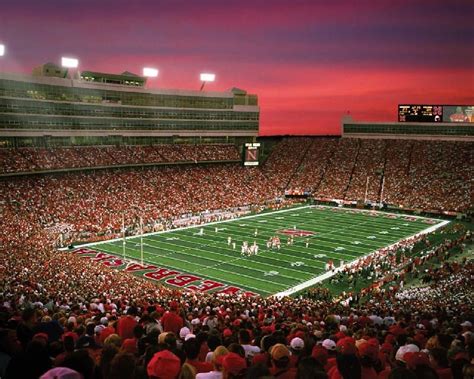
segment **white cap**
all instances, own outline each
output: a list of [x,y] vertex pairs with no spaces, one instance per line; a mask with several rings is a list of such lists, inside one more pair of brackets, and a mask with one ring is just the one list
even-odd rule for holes
[[200,324],[200,320],[199,318],[195,318],[191,320],[191,324],[194,325],[198,325]]
[[103,325],[96,325],[94,329],[94,333],[99,334],[103,331],[104,328],[105,330],[105,326]]
[[189,328],[187,327],[182,327],[180,330],[179,335],[181,339],[185,339],[187,335],[189,335],[191,332]]
[[325,339],[322,343],[322,345],[325,349],[330,350],[335,350],[336,348],[336,344],[333,340],[329,339]]
[[295,350],[302,350],[304,347],[304,343],[303,339],[299,338],[300,337],[296,337],[292,339],[290,343],[291,348]]
[[109,321],[107,317],[103,317],[100,319],[100,323],[104,325],[108,325],[108,323]]
[[418,347],[419,346],[417,346],[413,344],[409,344],[407,345],[401,346],[398,350],[396,354],[395,359],[399,361],[405,362],[404,357],[405,354],[409,352],[416,353],[420,351]]
[[194,334],[190,333],[186,335],[185,340],[186,341],[192,338],[196,338],[196,336]]
[[465,321],[459,325],[463,326],[461,327],[472,327],[472,323],[469,321]]
[[344,332],[343,333],[347,332],[347,326],[345,325],[340,325],[339,328],[340,332]]

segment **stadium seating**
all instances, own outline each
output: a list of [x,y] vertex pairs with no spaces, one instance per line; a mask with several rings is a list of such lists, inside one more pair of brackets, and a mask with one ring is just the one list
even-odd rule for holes
[[230,144],[196,145],[169,145],[141,146],[101,146],[58,148],[34,148],[0,149],[0,173],[7,173],[31,171],[42,171],[71,168],[80,168],[150,163],[176,162],[217,161],[239,160],[240,156],[235,146]]
[[[423,236],[406,242],[407,253],[400,257],[390,248],[376,256],[361,260],[335,278],[345,283],[366,280],[370,283],[358,293],[348,291],[336,299],[319,286],[293,298],[255,298],[240,294],[210,294],[165,288],[128,273],[108,268],[98,260],[85,260],[77,254],[56,251],[58,227],[70,230],[67,242],[119,237],[124,213],[127,227],[134,228],[142,216],[148,230],[181,215],[213,209],[227,209],[247,205],[260,205],[281,195],[286,188],[310,189],[316,196],[356,200],[365,197],[366,179],[370,175],[367,199],[374,200],[381,192],[380,174],[385,176],[384,198],[391,203],[427,209],[466,210],[472,205],[473,149],[471,143],[325,139],[298,138],[285,140],[275,147],[264,167],[245,168],[236,163],[113,169],[15,177],[0,179],[0,248],[3,254],[0,272],[0,376],[7,378],[37,378],[53,367],[66,367],[81,373],[83,378],[159,378],[166,369],[170,378],[196,367],[203,372],[215,369],[242,379],[282,373],[287,378],[300,378],[310,370],[321,377],[335,378],[347,369],[362,378],[385,378],[402,373],[416,377],[463,378],[462,371],[471,370],[474,351],[472,279],[473,263],[465,259],[446,261],[452,249],[462,252],[466,243],[472,243],[472,233],[460,222],[433,233],[433,245]],[[237,150],[229,145],[210,145],[203,147],[162,145],[134,147],[92,147],[45,149],[20,148],[10,155],[0,150],[3,172],[46,170],[61,168],[110,166],[143,163],[239,159]],[[421,258],[408,254],[412,243],[424,243],[427,251]],[[417,287],[404,288],[404,281],[409,277],[422,280]],[[216,351],[227,355],[223,359],[207,358],[214,366],[205,363],[207,354]]]

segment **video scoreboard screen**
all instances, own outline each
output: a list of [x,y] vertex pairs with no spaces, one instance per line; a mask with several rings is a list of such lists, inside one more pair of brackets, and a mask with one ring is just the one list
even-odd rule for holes
[[437,122],[452,123],[474,123],[474,106],[464,105],[421,105],[417,104],[405,105],[398,105],[398,122],[428,122],[433,123]]
[[258,166],[259,164],[259,155],[260,143],[245,143],[243,147],[243,165],[246,166]]
[[399,122],[441,122],[443,119],[443,105],[398,105],[398,118]]

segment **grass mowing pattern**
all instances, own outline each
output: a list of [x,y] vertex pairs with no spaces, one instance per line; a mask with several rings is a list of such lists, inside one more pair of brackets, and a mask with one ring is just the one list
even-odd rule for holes
[[[239,287],[266,296],[279,292],[325,273],[325,264],[331,259],[338,267],[340,259],[348,262],[428,228],[438,221],[401,215],[393,216],[382,213],[373,214],[346,209],[311,207],[301,207],[282,211],[270,212],[248,217],[182,229],[177,229],[143,236],[145,262],[214,280]],[[294,245],[287,245],[287,236],[281,235],[281,250],[267,250],[266,241],[283,229],[294,229],[315,232],[311,237],[294,237]],[[89,245],[90,249],[122,256],[123,252],[122,239],[105,243]],[[128,237],[126,243],[126,255],[128,259],[140,260],[140,237]],[[240,250],[243,241],[248,241],[250,246],[255,240],[259,246],[259,256],[243,257]],[[237,245],[234,251],[227,241],[229,235]],[[203,235],[197,234],[201,228],[205,231]],[[257,228],[258,232],[257,238],[254,234]],[[304,246],[309,239],[309,247]]]

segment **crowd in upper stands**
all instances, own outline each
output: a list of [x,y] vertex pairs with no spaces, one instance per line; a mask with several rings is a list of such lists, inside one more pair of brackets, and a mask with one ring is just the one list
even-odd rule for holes
[[[360,196],[365,189],[364,172],[381,169],[405,177],[402,183],[386,180],[387,192],[397,201],[409,200],[411,205],[465,210],[472,178],[470,143],[453,145],[409,143],[411,154],[398,165],[393,158],[409,149],[394,142],[374,142],[373,159],[369,157],[372,142],[330,139],[324,140],[297,139],[285,141],[271,155],[283,151],[288,160],[270,156],[267,169],[244,168],[236,164],[198,165],[139,169],[112,169],[99,171],[12,178],[0,181],[0,247],[2,254],[0,267],[0,378],[111,378],[251,378],[345,378],[471,378],[474,370],[473,262],[450,262],[427,268],[423,277],[424,284],[415,288],[402,288],[403,275],[389,278],[392,285],[388,291],[372,285],[352,297],[350,303],[336,302],[321,288],[306,296],[283,299],[183,292],[158,286],[141,278],[91,262],[84,270],[84,260],[76,255],[54,250],[59,227],[70,228],[70,240],[93,240],[120,235],[123,215],[127,226],[133,226],[141,216],[149,229],[181,215],[260,204],[279,196],[288,184],[310,186],[312,191],[328,197],[350,193]],[[445,240],[421,261],[408,260],[409,252],[398,261],[393,252],[361,262],[343,275],[375,276],[387,264],[391,270],[401,263],[423,264],[472,238],[469,231],[459,227],[457,238]],[[39,167],[58,167],[47,153],[34,155]],[[110,164],[119,164],[121,153],[110,147]],[[426,198],[417,199],[418,187],[410,188],[414,183],[426,190]],[[94,165],[103,165],[101,147],[94,158]],[[31,157],[21,152],[28,172]],[[198,157],[214,157],[217,152],[208,152]],[[295,146],[300,146],[302,151],[290,155]],[[378,192],[375,183],[369,193],[373,195]],[[430,180],[437,189],[431,188],[423,180]],[[450,188],[452,192],[448,199],[442,199]],[[69,153],[54,151],[56,157]],[[336,167],[340,162],[349,167]]]
[[233,144],[186,145],[176,144],[160,144],[162,145],[108,146],[89,146],[45,148],[16,148],[0,149],[0,167],[1,173],[33,171],[43,171],[70,168],[82,168],[106,166],[176,162],[227,161],[240,159],[239,153]]
[[[286,138],[278,143],[260,170],[276,189],[282,193],[286,189],[311,193],[315,198],[355,201],[383,202],[409,209],[422,209],[436,211],[465,211],[471,207],[474,190],[472,179],[474,175],[474,145],[468,142],[354,139],[316,138]],[[239,160],[239,153],[233,144],[199,145],[163,145],[145,146],[110,146],[92,147],[0,149],[0,170],[4,173],[51,170],[69,168],[80,168],[140,164]]]

